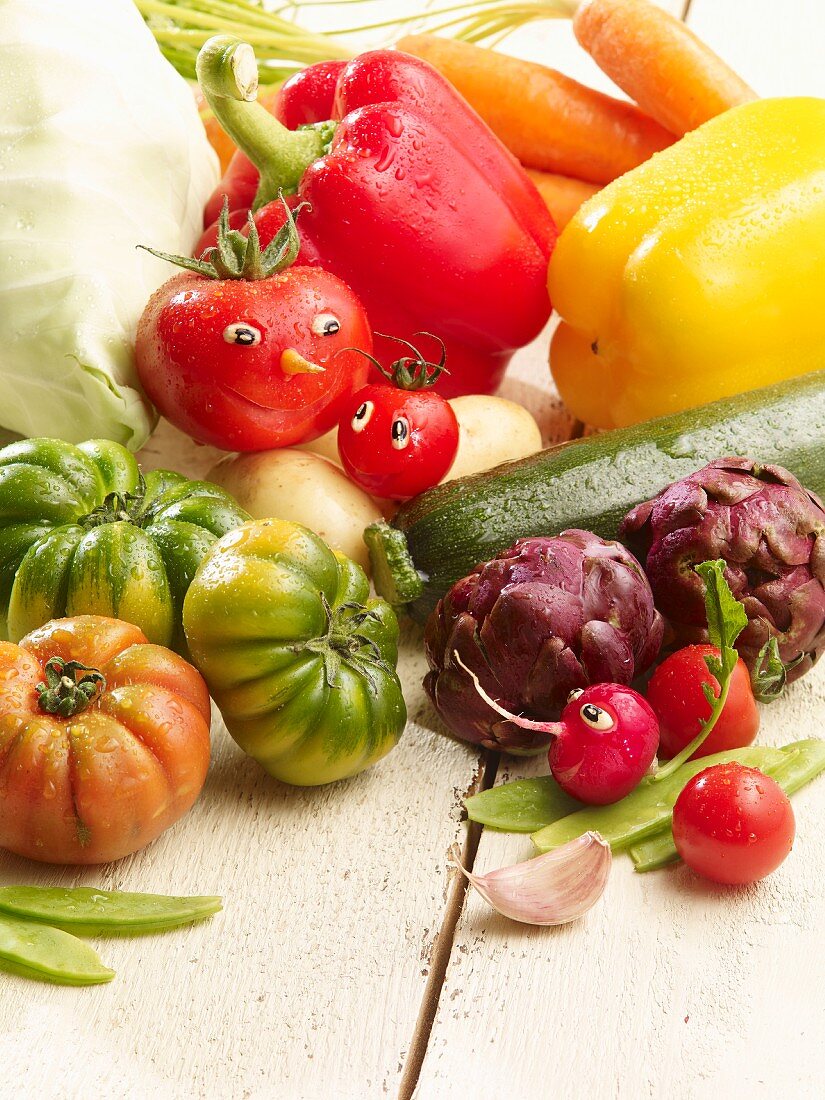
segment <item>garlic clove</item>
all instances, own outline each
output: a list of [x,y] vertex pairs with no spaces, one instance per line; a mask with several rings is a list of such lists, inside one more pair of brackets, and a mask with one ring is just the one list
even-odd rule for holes
[[459,863],[455,863],[473,886],[496,911],[511,919],[531,925],[552,926],[568,923],[584,915],[598,900],[604,892],[612,863],[611,846],[597,833],[591,831],[549,852],[516,864],[481,875],[472,874]]

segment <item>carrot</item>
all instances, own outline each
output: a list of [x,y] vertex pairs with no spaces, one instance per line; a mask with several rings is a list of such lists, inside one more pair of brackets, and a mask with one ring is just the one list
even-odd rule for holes
[[607,75],[649,115],[670,131],[680,136],[734,106],[757,98],[752,89],[680,21],[648,0],[584,0],[573,17],[573,29],[578,41]]
[[557,227],[561,231],[575,214],[583,203],[600,189],[599,185],[565,176],[528,168],[526,172],[535,185],[550,212]]
[[507,147],[524,165],[604,185],[649,158],[653,153],[673,143],[674,137],[633,105],[599,93],[554,70],[473,45],[431,35],[417,35],[401,38],[397,48],[429,61],[463,95]]

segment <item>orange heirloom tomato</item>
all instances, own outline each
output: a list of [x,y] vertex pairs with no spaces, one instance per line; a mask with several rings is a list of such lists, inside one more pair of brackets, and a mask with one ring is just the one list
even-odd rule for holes
[[202,790],[210,758],[210,702],[205,682],[196,669],[175,653],[148,642],[140,629],[119,620],[92,615],[54,620],[24,637],[18,645],[0,641],[0,846],[30,859],[65,864],[96,864],[118,859],[145,846],[188,811]]

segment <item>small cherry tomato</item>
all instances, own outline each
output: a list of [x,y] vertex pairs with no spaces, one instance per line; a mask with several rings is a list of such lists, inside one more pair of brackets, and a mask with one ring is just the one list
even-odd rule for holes
[[439,364],[427,362],[414,347],[408,344],[415,356],[398,359],[388,372],[372,356],[368,357],[391,384],[371,384],[360,389],[345,406],[338,432],[338,448],[344,470],[353,481],[371,495],[396,500],[405,500],[437,484],[449,470],[458,449],[459,427],[454,411],[446,399],[431,389],[444,367],[444,346]]
[[[183,261],[176,257],[163,257],[197,269],[176,275],[154,293],[141,316],[136,339],[136,360],[139,377],[150,399],[174,425],[200,442],[228,450],[253,451],[301,443],[319,437],[337,424],[348,398],[366,382],[369,365],[355,349],[372,349],[371,331],[364,308],[348,286],[331,273],[318,268],[288,266],[299,247],[294,221],[284,206],[286,220],[279,240],[262,254],[256,239],[248,240],[230,227],[226,210],[222,216],[222,249],[214,248],[198,261]],[[243,255],[231,271],[224,257]]]
[[[711,712],[711,706],[704,694],[702,684],[709,684],[718,697],[718,685],[703,659],[709,655],[719,656],[719,650],[709,644],[687,646],[668,656],[656,669],[647,687],[646,698],[658,717],[661,733],[660,756],[673,757],[692,741]],[[750,745],[755,739],[760,723],[759,711],[755,701],[747,665],[739,658],[732,674],[728,697],[718,721],[705,741],[689,759],[694,759],[730,749]]]
[[691,779],[679,795],[673,810],[673,837],[679,855],[694,871],[713,881],[726,884],[742,884],[757,881],[774,871],[790,853],[795,833],[795,819],[789,799],[776,782],[759,771],[736,763],[711,766]]

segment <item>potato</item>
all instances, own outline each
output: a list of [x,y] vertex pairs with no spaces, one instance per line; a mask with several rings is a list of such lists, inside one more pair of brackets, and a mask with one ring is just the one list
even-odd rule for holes
[[328,460],[337,466],[341,466],[337,443],[337,426],[325,434],[313,440],[296,445],[296,449],[316,454]]
[[212,469],[206,478],[225,488],[255,518],[274,517],[303,524],[323,538],[329,545],[352,559],[368,571],[369,561],[362,534],[366,526],[383,518],[380,509],[371,498],[349,480],[338,467],[317,455],[292,448],[227,456]]
[[542,441],[539,427],[532,415],[521,405],[499,397],[483,395],[467,395],[450,400],[460,426],[459,446],[454,462],[443,482],[489,469],[503,462],[522,458],[541,449]]

